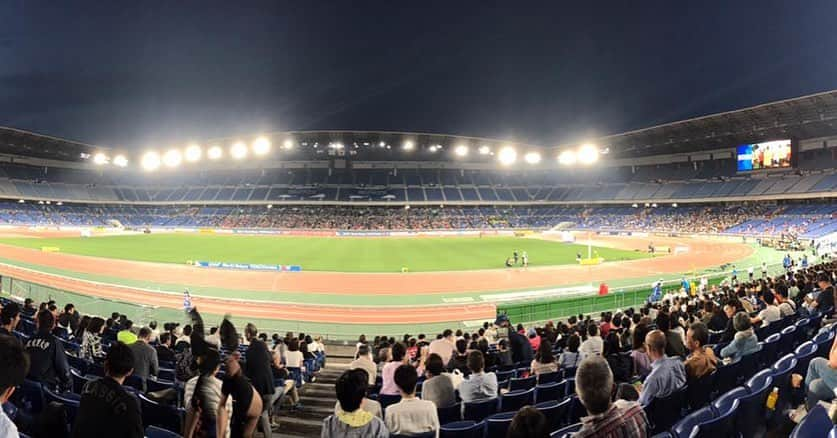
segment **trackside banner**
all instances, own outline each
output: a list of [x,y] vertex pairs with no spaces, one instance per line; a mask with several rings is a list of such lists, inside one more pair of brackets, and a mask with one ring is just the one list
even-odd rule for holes
[[194,265],[198,267],[241,270],[270,271],[275,271],[298,272],[302,271],[302,267],[298,265],[277,265],[259,264],[237,263],[202,261],[195,261]]

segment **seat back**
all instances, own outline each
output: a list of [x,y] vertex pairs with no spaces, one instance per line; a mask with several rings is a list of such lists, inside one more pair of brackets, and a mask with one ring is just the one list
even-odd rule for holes
[[759,353],[760,357],[759,364],[760,367],[765,367],[769,366],[777,359],[778,355],[779,343],[781,337],[777,332],[764,340],[762,347]]
[[569,398],[570,402],[568,413],[568,417],[567,424],[574,424],[579,422],[581,418],[587,416],[587,410],[580,401],[579,397],[576,395],[574,395]]
[[835,335],[833,331],[825,331],[818,334],[813,340],[817,345],[817,351],[816,355],[819,357],[827,358]]
[[401,395],[378,394],[378,398],[377,399],[381,406],[382,410],[384,410],[389,406],[396,403],[400,402],[401,398]]
[[671,430],[674,436],[678,438],[682,437],[686,438],[690,436],[694,428],[699,424],[703,422],[709,421],[715,418],[715,415],[710,406],[706,407],[702,408],[695,411],[683,418],[673,425]]
[[670,428],[678,419],[682,418],[682,411],[686,404],[688,386],[684,384],[684,387],[677,390],[666,397],[654,398],[648,405],[644,407],[654,434],[662,432]]
[[562,374],[560,370],[555,372],[547,373],[543,373],[537,376],[537,384],[540,385],[546,384],[554,382],[561,380]]
[[535,388],[535,393],[536,403],[539,403],[549,401],[556,401],[564,398],[566,390],[566,384],[565,380],[560,382],[555,382],[537,385]]
[[441,425],[452,422],[461,421],[462,411],[462,407],[461,403],[457,403],[447,407],[437,408],[437,413],[439,421]]
[[165,429],[160,428],[156,426],[148,426],[145,430],[145,438],[181,438],[181,436],[177,433],[169,431]]
[[182,424],[185,411],[176,407],[164,405],[151,400],[142,393],[137,394],[140,401],[143,420],[143,425],[153,425],[177,433],[182,430]]
[[23,393],[23,409],[32,413],[33,414],[39,414],[43,409],[46,403],[45,402],[43,389],[41,383],[27,379],[25,379],[22,387]]
[[715,390],[719,393],[724,393],[730,390],[736,386],[740,372],[741,367],[740,362],[730,364],[717,367],[715,381]]
[[693,410],[706,406],[711,401],[711,394],[714,387],[717,371],[712,371],[714,372],[705,375],[700,378],[690,379],[687,382],[687,402],[689,403],[689,407]]
[[499,408],[500,412],[505,412],[516,411],[526,405],[534,405],[534,399],[535,391],[533,387],[532,389],[508,392],[500,397],[500,406]]
[[793,430],[790,437],[793,438],[824,437],[828,435],[834,426],[830,419],[826,410],[823,406],[817,405],[811,410]]
[[550,401],[536,404],[535,408],[539,410],[546,418],[550,423],[550,430],[555,430],[565,425],[565,422],[567,418],[572,401],[569,397],[561,401]]
[[744,386],[751,392],[757,391],[761,389],[766,385],[770,385],[773,381],[772,377],[773,373],[771,369],[764,369],[757,373],[746,382]]
[[772,376],[769,375],[754,382],[755,386],[748,389],[750,393],[739,398],[739,407],[736,422],[736,430],[743,434],[744,437],[755,437],[764,435],[766,424],[764,415],[766,399],[772,387]]
[[795,372],[799,374],[805,375],[807,372],[808,365],[815,356],[816,355],[817,347],[815,343],[809,341],[800,345],[794,352],[798,362]]
[[509,427],[516,412],[503,412],[492,415],[485,419],[485,425],[486,427],[485,432],[485,438],[505,438]]
[[797,329],[796,325],[791,325],[781,330],[781,338],[778,350],[779,350],[778,354],[780,357],[793,351],[795,347],[796,337],[795,333]]
[[735,429],[735,419],[739,404],[738,400],[733,400],[731,404],[727,406],[728,410],[719,412],[712,407],[716,415],[714,418],[698,423],[691,433],[690,438],[739,438]]
[[463,420],[468,421],[480,422],[487,417],[497,412],[498,402],[497,398],[464,403],[463,416]]
[[460,421],[440,426],[439,438],[482,438],[483,434],[484,423],[471,421]]
[[536,376],[529,376],[531,377],[519,378],[511,378],[509,381],[509,391],[527,390],[533,388],[536,383]]
[[583,425],[580,423],[576,423],[567,426],[555,431],[550,434],[550,438],[564,438],[570,436],[574,433],[579,431]]
[[739,361],[740,366],[739,373],[737,377],[737,383],[742,383],[752,377],[758,369],[759,352],[754,353],[748,354],[741,357]]

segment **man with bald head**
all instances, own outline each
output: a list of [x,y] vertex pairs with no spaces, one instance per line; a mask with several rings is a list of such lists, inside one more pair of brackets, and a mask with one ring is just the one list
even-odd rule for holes
[[645,407],[655,398],[666,397],[684,386],[686,382],[686,374],[684,365],[679,358],[670,358],[665,355],[666,341],[665,334],[659,330],[655,330],[648,333],[645,339],[645,344],[648,356],[651,361],[651,370],[642,386],[638,402]]

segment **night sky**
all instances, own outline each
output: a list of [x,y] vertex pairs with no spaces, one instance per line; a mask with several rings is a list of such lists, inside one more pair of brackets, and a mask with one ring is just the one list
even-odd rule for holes
[[296,1],[66,1],[0,0],[0,124],[107,146],[165,146],[191,140],[282,130],[337,129],[418,131],[493,137],[551,145],[837,88],[837,1],[817,1],[503,2]]

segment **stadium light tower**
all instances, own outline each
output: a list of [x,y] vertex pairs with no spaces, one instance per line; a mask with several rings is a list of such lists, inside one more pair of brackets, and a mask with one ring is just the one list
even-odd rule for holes
[[247,155],[247,145],[242,142],[237,142],[233,144],[230,150],[230,154],[234,159],[239,160],[244,159]]
[[560,164],[570,166],[568,165],[573,165],[577,162],[577,157],[575,152],[570,150],[566,150],[559,153],[558,160]]
[[268,138],[262,136],[257,138],[253,143],[253,151],[255,155],[259,156],[263,156],[269,153],[271,147],[271,143]]
[[115,156],[113,160],[113,163],[115,166],[125,168],[128,164],[128,160],[125,156],[125,155],[120,154],[116,156]]
[[469,149],[467,145],[460,144],[455,147],[454,151],[456,155],[460,157],[464,157],[468,155],[469,151]]
[[208,150],[207,155],[210,160],[216,160],[220,159],[223,155],[223,149],[219,146],[213,146]]
[[286,139],[285,141],[284,139],[283,145],[284,149],[288,149],[289,150],[293,148],[294,147],[294,143],[292,139]]
[[578,161],[582,164],[588,165],[593,163],[597,161],[599,157],[599,153],[598,149],[595,145],[587,143],[581,146],[579,150],[577,155]]
[[184,155],[185,161],[192,163],[200,160],[202,156],[202,150],[200,146],[196,144],[191,144],[185,149],[185,153]]
[[177,149],[172,149],[163,154],[162,160],[163,164],[167,167],[172,168],[178,167],[181,163],[183,158],[182,153]]
[[539,164],[541,161],[541,154],[533,151],[534,152],[529,152],[524,155],[524,159],[528,164],[533,165]]
[[141,164],[142,168],[146,171],[155,171],[160,167],[161,163],[161,158],[158,152],[154,151],[147,151],[143,156],[141,160]]
[[94,164],[99,165],[103,165],[108,163],[109,162],[109,158],[103,153],[99,152],[94,155],[93,160]]
[[516,162],[517,157],[517,153],[515,149],[511,146],[504,146],[499,152],[498,159],[501,164],[505,166],[511,165]]

